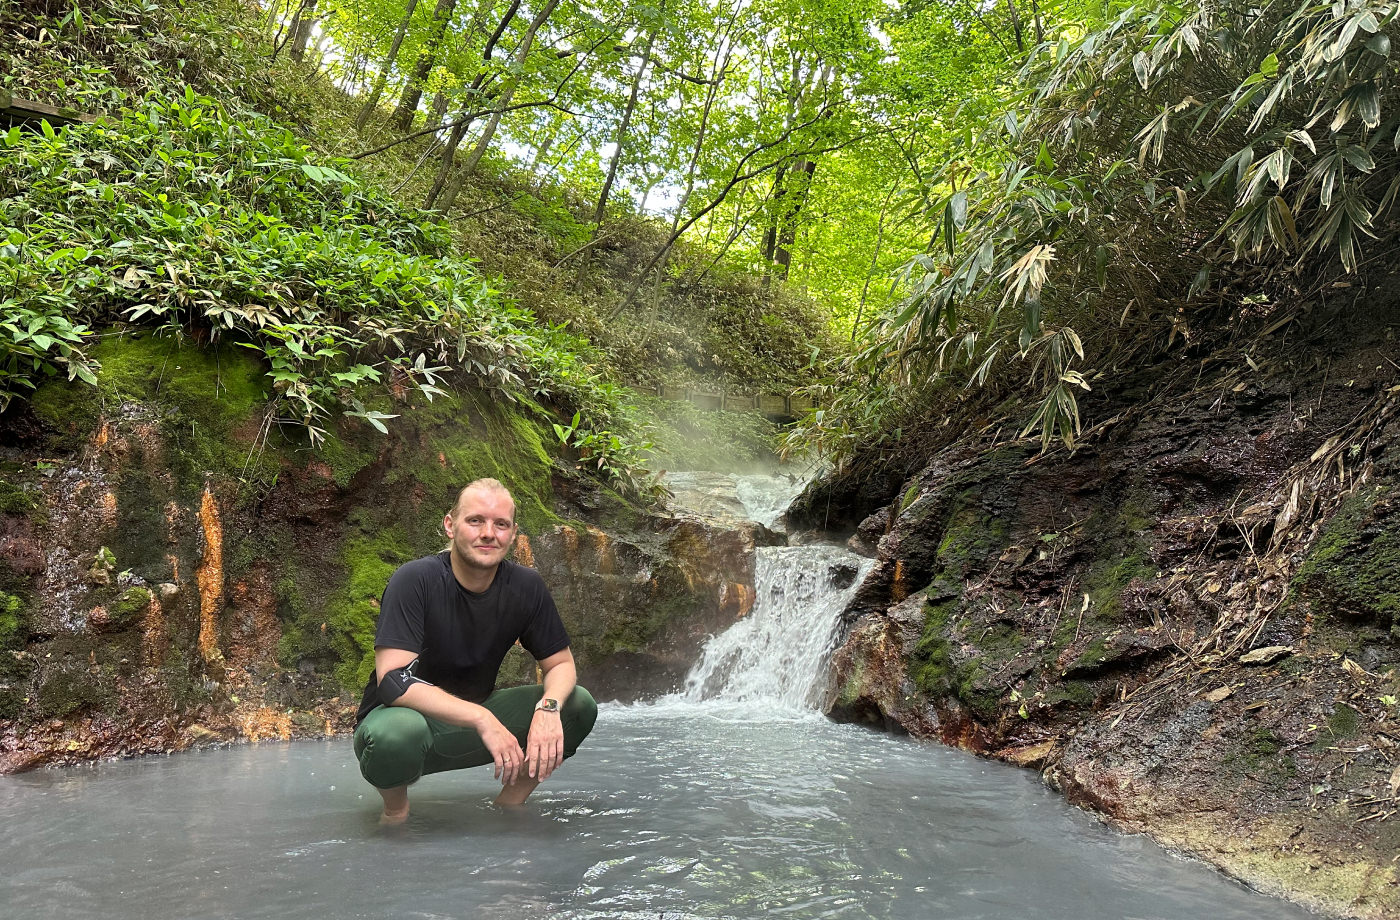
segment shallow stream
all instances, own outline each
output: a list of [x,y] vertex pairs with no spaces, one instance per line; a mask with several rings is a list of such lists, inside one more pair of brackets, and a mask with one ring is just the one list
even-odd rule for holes
[[488,804],[497,790],[488,768],[426,777],[412,789],[413,815],[403,828],[378,827],[379,798],[359,776],[349,740],[246,746],[0,777],[0,822],[7,836],[0,890],[3,917],[132,920],[179,918],[458,918],[674,920],[763,918],[1050,919],[1303,918],[1303,910],[1249,891],[1197,863],[1173,857],[1145,839],[1117,834],[1047,791],[1033,774],[946,749],[829,722],[815,708],[845,594],[865,563],[832,547],[760,549],[756,608],[732,630],[713,641],[682,694],[650,704],[603,707],[595,731],[581,751],[520,810],[505,813]]

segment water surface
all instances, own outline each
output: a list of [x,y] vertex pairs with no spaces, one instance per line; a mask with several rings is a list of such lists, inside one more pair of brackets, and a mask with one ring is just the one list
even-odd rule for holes
[[595,734],[522,811],[502,812],[488,804],[497,787],[486,768],[427,777],[412,790],[414,815],[403,829],[379,829],[377,795],[359,778],[348,740],[248,746],[0,777],[0,818],[8,838],[0,894],[6,916],[30,918],[460,918],[486,916],[521,918],[877,918],[1302,918],[1304,911],[1244,889],[1199,864],[1173,857],[1145,839],[1117,834],[1043,789],[1035,775],[953,751],[831,723],[812,713],[758,711],[750,705],[672,701],[650,706],[604,706]]

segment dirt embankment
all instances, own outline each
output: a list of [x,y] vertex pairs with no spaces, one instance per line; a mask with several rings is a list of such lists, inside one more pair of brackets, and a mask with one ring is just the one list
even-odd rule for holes
[[1338,915],[1373,918],[1400,916],[1400,630],[1400,320],[1383,317],[1334,324],[1331,336],[1298,348],[1296,336],[1194,357],[1193,384],[1130,409],[1133,387],[1172,369],[1157,367],[1128,378],[1117,393],[1098,393],[1093,417],[1107,420],[1077,450],[1038,455],[1031,445],[964,440],[877,502],[857,498],[871,483],[833,480],[805,497],[809,525],[838,508],[860,522],[852,539],[879,559],[848,613],[849,633],[835,660],[833,716],[904,731],[1037,769],[1071,801],[1200,856],[1250,883]]

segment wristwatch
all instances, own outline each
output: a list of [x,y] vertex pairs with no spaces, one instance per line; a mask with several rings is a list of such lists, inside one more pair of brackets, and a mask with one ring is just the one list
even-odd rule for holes
[[556,713],[559,711],[559,701],[551,698],[544,698],[534,707],[536,711],[542,711]]

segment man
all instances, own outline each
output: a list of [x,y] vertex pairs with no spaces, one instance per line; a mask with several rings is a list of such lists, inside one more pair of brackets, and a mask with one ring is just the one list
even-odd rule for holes
[[[382,598],[375,643],[375,671],[368,682],[357,717],[354,746],[363,775],[383,796],[382,823],[403,823],[409,812],[407,786],[425,774],[492,763],[503,784],[497,805],[518,805],[568,757],[573,755],[594,724],[597,706],[589,693],[576,685],[576,671],[567,634],[546,585],[534,570],[506,559],[517,535],[514,500],[506,488],[495,479],[480,479],[464,488],[443,523],[451,542],[447,551],[405,564],[392,575]],[[516,640],[538,660],[544,684],[493,691],[500,663]]]

